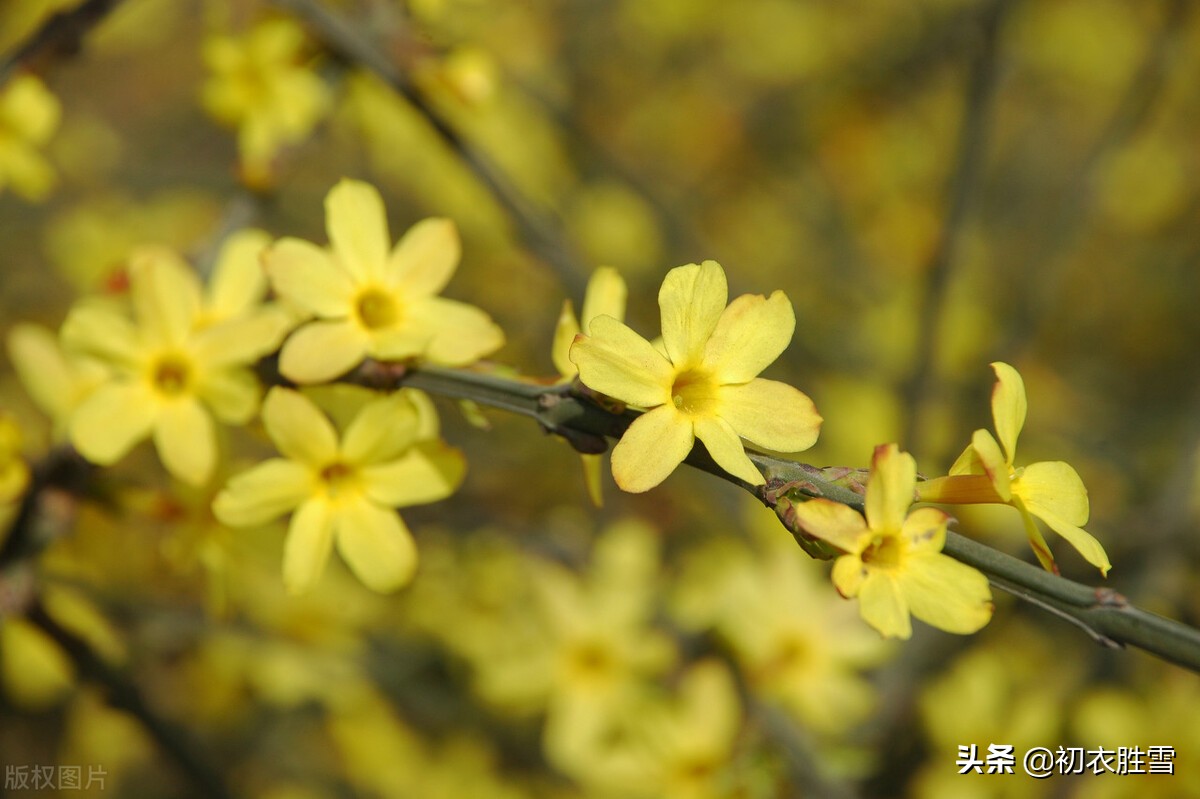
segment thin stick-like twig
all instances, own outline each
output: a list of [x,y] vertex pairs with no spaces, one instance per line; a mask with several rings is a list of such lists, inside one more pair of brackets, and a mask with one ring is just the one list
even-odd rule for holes
[[[944,553],[985,573],[993,585],[1072,620],[1095,640],[1111,646],[1133,645],[1168,661],[1200,673],[1200,630],[1137,608],[1114,589],[1078,584],[951,531],[947,533]],[[546,431],[560,435],[575,443],[581,435],[589,451],[596,451],[596,440],[619,437],[638,415],[631,411],[609,410],[587,399],[580,387],[545,386],[467,370],[428,367],[412,369],[370,362],[344,379],[380,388],[418,387],[435,394],[470,400],[535,419]],[[829,479],[830,471],[760,453],[747,453],[768,481],[762,486],[753,486],[721,470],[701,447],[696,447],[684,462],[742,487],[774,509],[798,541],[808,537],[787,514],[789,505],[819,496],[863,510],[863,497],[852,480]],[[810,543],[805,550],[824,558],[835,554]]]
[[58,623],[41,604],[35,602],[26,615],[29,621],[46,633],[70,658],[82,678],[103,688],[109,704],[131,714],[152,737],[167,756],[195,787],[198,795],[211,799],[232,799],[233,796],[220,772],[198,755],[199,747],[191,741],[183,730],[154,712],[132,682],[117,669],[98,656],[84,640]]
[[977,193],[995,92],[999,31],[1010,4],[1009,0],[997,0],[985,11],[978,22],[980,43],[968,81],[957,157],[943,224],[927,271],[921,307],[916,315],[918,329],[915,366],[905,390],[906,423],[903,439],[917,445],[922,439],[921,413],[930,392],[936,363],[938,332],[946,296],[970,204]]

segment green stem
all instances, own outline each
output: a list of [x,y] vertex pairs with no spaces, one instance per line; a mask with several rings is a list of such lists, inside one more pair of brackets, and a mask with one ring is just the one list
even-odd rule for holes
[[[1115,648],[1131,645],[1200,674],[1200,630],[1137,608],[1113,589],[1076,583],[950,531],[943,552],[987,575],[992,585],[1075,624],[1101,644]],[[545,385],[476,371],[428,367],[413,370],[370,361],[347,380],[390,389],[406,386],[523,415],[537,421],[547,431],[562,436],[583,452],[604,451],[604,438],[618,438],[636,417],[633,411],[606,408],[591,399],[587,389],[577,384]],[[765,486],[753,486],[730,475],[716,466],[701,446],[694,449],[685,462],[746,489],[778,512],[784,523],[811,555],[828,558],[835,554],[817,544],[787,519],[787,504],[822,497],[863,510],[863,497],[853,481],[860,472],[841,470],[846,479],[830,479],[830,471],[761,453],[747,453],[767,479]]]

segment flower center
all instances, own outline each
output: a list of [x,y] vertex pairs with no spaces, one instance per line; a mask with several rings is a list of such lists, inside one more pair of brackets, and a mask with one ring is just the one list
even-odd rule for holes
[[371,330],[383,328],[393,325],[401,318],[401,306],[394,295],[381,289],[372,287],[366,290],[358,296],[355,306],[356,315],[363,326]]
[[154,387],[159,393],[168,397],[176,397],[187,392],[190,384],[192,375],[189,362],[181,356],[172,354],[162,356],[154,365],[151,372],[151,379]]
[[904,550],[903,543],[898,535],[876,535],[861,555],[861,560],[865,565],[876,568],[889,569],[896,569],[900,564]]
[[577,679],[589,682],[604,680],[614,669],[616,665],[611,652],[601,643],[594,641],[578,643],[570,649],[568,655],[568,671]]
[[336,499],[358,491],[358,471],[353,465],[340,461],[335,461],[324,467],[320,473],[320,478],[325,488],[327,495],[332,499]]
[[718,406],[718,386],[712,375],[706,371],[698,369],[691,369],[676,376],[671,391],[673,402],[676,408],[685,413],[693,416],[714,414]]

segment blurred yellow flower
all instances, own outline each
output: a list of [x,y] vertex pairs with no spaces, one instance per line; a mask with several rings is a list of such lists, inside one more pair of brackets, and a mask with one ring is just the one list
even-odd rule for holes
[[986,625],[993,611],[987,579],[982,573],[941,553],[949,515],[934,508],[922,508],[905,515],[913,500],[916,477],[915,459],[892,444],[876,447],[867,488],[865,517],[843,504],[817,498],[795,507],[797,518],[808,533],[829,542],[848,553],[836,559],[832,574],[833,582],[843,597],[859,597],[861,617],[886,636],[908,639],[911,635],[910,613],[931,625],[953,633],[972,633]]
[[332,423],[309,399],[294,391],[276,387],[269,392],[261,414],[269,436],[284,457],[271,459],[231,479],[214,501],[213,510],[220,522],[233,526],[262,525],[294,509],[284,549],[283,578],[288,591],[299,593],[309,590],[319,579],[334,543],[354,574],[372,590],[383,592],[397,589],[411,580],[418,558],[411,535],[394,508],[433,502],[450,496],[461,482],[465,468],[461,454],[438,441],[421,441],[419,412],[403,391],[364,405],[340,438]]
[[654,799],[712,799],[742,795],[747,788],[744,765],[734,756],[742,726],[742,708],[736,684],[726,665],[710,658],[693,664],[680,678],[677,697],[647,695],[591,739],[587,753],[564,767],[590,790],[588,795]]
[[1000,443],[985,429],[976,430],[969,445],[951,468],[949,475],[920,483],[916,491],[921,501],[944,503],[1007,503],[1020,511],[1031,546],[1044,568],[1057,573],[1058,569],[1047,543],[1033,520],[1034,515],[1041,519],[1079,551],[1084,558],[1107,575],[1111,566],[1102,544],[1080,527],[1088,521],[1089,507],[1087,491],[1077,472],[1064,461],[1040,462],[1019,468],[1014,466],[1017,440],[1025,421],[1027,401],[1023,380],[1015,368],[1003,362],[990,364],[997,375],[991,402],[995,427]]
[[817,438],[821,420],[811,400],[799,390],[780,382],[755,377],[780,355],[790,341],[796,324],[791,303],[781,290],[770,296],[742,295],[726,307],[727,287],[724,270],[714,261],[677,267],[668,273],[659,292],[664,353],[614,317],[602,315],[590,321],[590,334],[577,336],[570,354],[586,387],[648,411],[632,423],[612,452],[613,475],[619,487],[629,492],[643,492],[661,483],[687,456],[699,437],[717,465],[750,484],[761,485],[765,479],[747,456],[741,438],[774,451],[795,452],[809,448]]
[[329,192],[325,201],[329,251],[295,238],[283,238],[268,251],[264,262],[273,287],[282,298],[318,318],[302,326],[286,341],[281,354],[280,371],[291,380],[302,383],[322,382],[340,376],[368,356],[388,360],[422,358],[434,363],[456,366],[470,363],[499,348],[505,340],[502,332],[483,311],[470,305],[436,296],[451,278],[460,255],[460,243],[453,223],[444,219],[427,219],[414,225],[389,253],[390,239],[382,198],[374,187],[358,181],[343,180]]
[[856,616],[858,610],[827,590],[820,565],[804,554],[791,538],[778,536],[778,522],[774,514],[755,515],[771,524],[772,538],[763,542],[765,549],[752,554],[743,544],[723,539],[693,551],[677,584],[674,607],[677,620],[691,632],[711,628],[728,645],[749,690],[761,698],[781,706],[800,723],[815,733],[842,733],[864,719],[874,704],[874,692],[862,672],[884,660],[893,648]]
[[306,46],[304,31],[296,22],[284,18],[276,18],[259,23],[242,37],[210,36],[203,45],[203,58],[212,75],[203,87],[202,102],[206,110],[219,121],[238,129],[238,145],[246,180],[252,185],[262,185],[270,181],[272,160],[281,148],[301,141],[324,115],[329,105],[329,93],[321,79],[302,63]]
[[61,333],[66,349],[102,360],[111,370],[110,376],[78,405],[69,421],[71,442],[88,460],[108,466],[121,458],[138,442],[151,435],[165,467],[176,477],[191,484],[202,484],[210,478],[218,459],[212,414],[228,424],[245,424],[257,412],[260,388],[248,365],[276,348],[286,328],[286,318],[276,312],[251,310],[213,324],[201,325],[202,295],[198,279],[178,255],[169,250],[154,248],[136,253],[130,264],[131,295],[135,324],[110,301],[81,302],[70,311]]
[[[576,336],[581,333],[588,334],[592,320],[601,315],[611,316],[619,321],[624,321],[627,292],[627,287],[619,272],[611,267],[600,267],[594,271],[588,283],[584,299],[581,318],[577,318],[570,300],[565,300],[556,326],[552,347],[552,359],[563,381],[570,381],[578,375],[578,369],[570,359],[570,348]],[[599,508],[602,504],[602,493],[601,480],[602,456],[594,454],[581,454],[586,486],[591,500]]]
[[35,202],[44,199],[54,187],[56,176],[53,169],[38,149],[48,141],[58,127],[61,115],[61,107],[57,99],[37,77],[28,74],[15,77],[0,92],[0,190],[9,186],[24,199]]

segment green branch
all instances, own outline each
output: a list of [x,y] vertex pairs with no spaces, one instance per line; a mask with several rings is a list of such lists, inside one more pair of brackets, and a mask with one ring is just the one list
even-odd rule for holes
[[[1064,578],[950,531],[943,552],[985,574],[992,585],[1076,625],[1101,645],[1116,648],[1132,645],[1200,674],[1200,631],[1179,622],[1139,609],[1112,588],[1087,586]],[[618,438],[637,416],[633,411],[603,408],[579,383],[546,385],[477,371],[427,367],[408,369],[398,365],[367,362],[345,380],[387,390],[406,386],[523,415],[538,422],[547,431],[563,437],[583,452],[603,452],[606,438]],[[812,556],[829,560],[838,552],[805,534],[788,511],[797,503],[820,496],[863,511],[861,487],[866,472],[847,468],[824,469],[752,451],[748,455],[768,480],[764,486],[753,486],[721,470],[701,447],[696,447],[684,462],[744,488],[773,509],[803,548]]]

